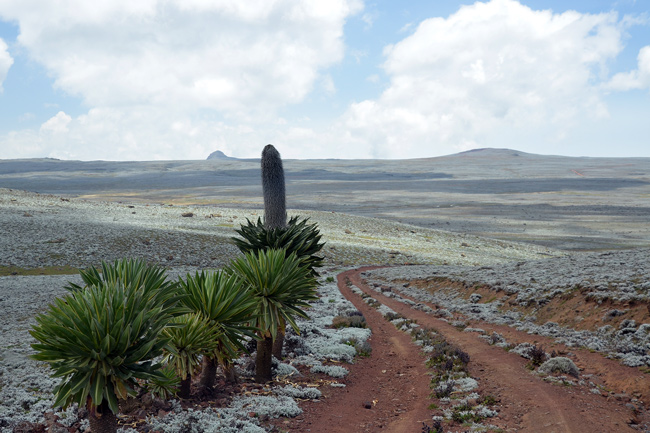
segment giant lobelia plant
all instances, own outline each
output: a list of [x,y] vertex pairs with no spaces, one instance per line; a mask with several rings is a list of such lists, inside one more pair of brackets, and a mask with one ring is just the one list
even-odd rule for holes
[[255,252],[250,252],[234,260],[226,270],[237,275],[241,280],[247,289],[250,297],[254,300],[256,307],[256,314],[252,324],[258,329],[258,336],[255,378],[257,382],[266,382],[272,379],[271,365],[273,342],[277,336],[279,328],[289,325],[299,334],[299,329],[295,321],[296,317],[308,317],[303,309],[309,306],[308,301],[317,299],[316,293],[317,281],[307,267],[301,266],[300,261],[294,253],[287,257],[284,250],[271,249]]
[[117,260],[113,265],[102,262],[102,275],[94,268],[81,274],[87,286],[70,285],[71,292],[64,297],[55,299],[46,312],[36,316],[36,324],[29,333],[38,341],[32,346],[36,352],[31,358],[49,363],[54,376],[62,379],[55,389],[55,406],[66,407],[75,402],[88,409],[91,431],[98,433],[114,433],[117,428],[118,401],[132,395],[149,381],[164,383],[167,379],[160,370],[162,366],[153,360],[161,355],[168,342],[162,332],[172,317],[180,311],[178,305],[179,297],[176,284],[167,281],[161,268],[148,266],[142,261]]
[[[281,158],[279,152],[270,144],[263,149],[261,163],[262,184],[265,209],[264,224],[259,218],[255,224],[249,220],[236,231],[242,238],[231,238],[235,244],[244,254],[269,249],[284,249],[287,257],[295,253],[301,262],[301,266],[308,267],[314,276],[318,276],[316,268],[322,266],[323,258],[317,255],[325,244],[320,242],[321,236],[316,224],[308,224],[308,219],[301,219],[297,217],[292,217],[287,225],[286,218],[286,197],[284,172]],[[273,348],[273,354],[276,358],[281,359],[285,330],[285,326],[281,323],[275,337]]]

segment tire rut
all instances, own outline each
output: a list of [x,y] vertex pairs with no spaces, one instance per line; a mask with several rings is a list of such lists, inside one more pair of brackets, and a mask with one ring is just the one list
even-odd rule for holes
[[547,433],[579,433],[636,431],[627,424],[633,416],[629,409],[619,402],[612,402],[580,388],[576,389],[563,387],[546,382],[525,368],[525,361],[519,355],[507,352],[499,347],[491,346],[479,339],[475,333],[463,332],[446,322],[391,298],[387,297],[368,287],[360,274],[370,268],[362,268],[342,274],[363,292],[407,318],[416,320],[420,326],[434,328],[449,342],[459,347],[470,355],[470,374],[479,380],[481,390],[497,396],[501,404],[499,418],[506,423],[509,431],[517,431]]

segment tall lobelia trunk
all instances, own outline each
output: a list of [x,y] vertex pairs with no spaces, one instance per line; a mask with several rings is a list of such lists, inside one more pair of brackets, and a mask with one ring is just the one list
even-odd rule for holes
[[181,398],[186,399],[190,398],[191,388],[191,382],[192,378],[190,374],[187,374],[186,378],[180,380],[179,390],[177,395]]
[[281,360],[282,358],[282,352],[284,341],[286,330],[286,325],[285,321],[280,318],[280,325],[278,326],[276,338],[273,342],[272,354],[276,359]]
[[116,416],[109,407],[106,399],[99,406],[91,407],[89,410],[89,419],[90,429],[92,433],[116,433],[117,429],[117,418]]
[[229,361],[223,361],[221,364],[226,382],[234,384],[234,383],[238,383],[238,377],[236,373],[235,364]]
[[[265,210],[264,223],[267,229],[283,228],[287,226],[285,180],[282,160],[280,155],[273,145],[269,144],[263,149],[261,161],[262,184]],[[277,359],[281,359],[285,332],[285,327],[283,323],[282,325],[278,327],[276,340],[273,342],[272,353]]]
[[216,358],[207,356],[203,356],[203,362],[202,369],[199,381],[199,387],[201,393],[209,393],[216,384],[216,376],[218,363]]
[[265,383],[272,380],[272,358],[273,338],[269,335],[257,341],[257,349],[255,381],[259,383]]

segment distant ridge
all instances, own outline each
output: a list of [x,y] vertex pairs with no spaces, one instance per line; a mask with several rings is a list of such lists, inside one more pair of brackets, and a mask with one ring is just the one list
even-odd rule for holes
[[522,156],[529,156],[534,155],[528,153],[506,148],[481,148],[477,149],[473,149],[468,151],[461,152],[454,155],[448,155],[451,156],[501,156],[499,157],[511,156],[515,157]]
[[238,159],[225,155],[222,151],[218,150],[213,152],[207,157],[207,160],[217,159],[222,160],[231,160]]

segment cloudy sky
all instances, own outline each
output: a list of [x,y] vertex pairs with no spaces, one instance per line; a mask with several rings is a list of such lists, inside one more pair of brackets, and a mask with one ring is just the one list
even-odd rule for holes
[[650,156],[650,3],[645,0],[494,0],[481,2],[454,0],[400,2],[377,0],[108,0],[97,2],[82,0],[0,0],[0,159],[43,157],[88,160],[204,159],[215,149],[236,157],[257,157],[266,143],[274,143],[284,158],[412,158],[438,156],[481,147],[511,148],[533,153],[578,156]]

